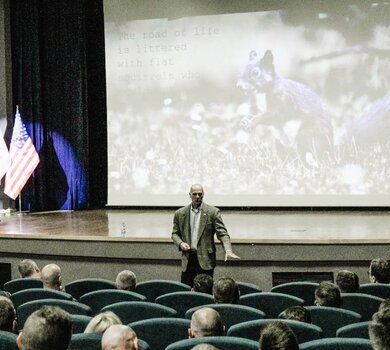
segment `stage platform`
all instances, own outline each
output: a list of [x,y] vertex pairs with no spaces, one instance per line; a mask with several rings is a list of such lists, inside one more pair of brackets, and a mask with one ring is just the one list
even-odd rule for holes
[[[59,262],[68,280],[91,276],[109,278],[125,267],[135,271],[140,280],[155,278],[178,278],[180,271],[180,255],[170,239],[174,209],[101,209],[103,210],[53,212],[4,215],[0,217],[0,262],[10,262],[12,278],[17,277],[17,262],[24,258],[32,258],[37,260],[41,266],[50,262]],[[257,280],[265,290],[271,288],[275,273],[303,273],[326,272],[335,273],[337,269],[346,268],[355,269],[363,283],[368,281],[366,274],[367,265],[372,258],[379,257],[390,259],[390,212],[385,210],[336,210],[332,211],[316,210],[232,210],[222,209],[222,215],[232,239],[234,250],[242,260],[224,263],[222,249],[218,248],[219,266],[216,271],[217,275],[230,275],[244,281]],[[121,223],[125,221],[126,235],[121,235]]]

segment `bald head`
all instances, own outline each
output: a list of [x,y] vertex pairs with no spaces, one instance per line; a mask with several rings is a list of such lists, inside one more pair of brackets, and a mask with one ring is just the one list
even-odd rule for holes
[[222,336],[224,331],[224,327],[222,323],[221,317],[217,311],[211,308],[204,307],[194,312],[191,319],[191,325],[189,331],[189,336],[192,337],[218,336]]
[[108,328],[104,333],[102,337],[102,350],[138,350],[138,340],[136,334],[130,327],[123,325],[113,325]]
[[62,283],[61,270],[59,266],[55,264],[49,264],[45,266],[44,267],[41,272],[41,278],[43,282],[44,288],[57,290],[61,291],[62,289]]

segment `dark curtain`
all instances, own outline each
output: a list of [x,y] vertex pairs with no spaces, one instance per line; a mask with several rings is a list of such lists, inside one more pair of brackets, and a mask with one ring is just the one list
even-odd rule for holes
[[64,209],[81,209],[105,206],[107,197],[107,132],[105,90],[103,0],[14,0],[11,3],[11,32],[13,84],[13,96],[14,106],[19,105],[21,116],[40,156],[41,161],[29,182],[22,192],[22,206],[33,211]]

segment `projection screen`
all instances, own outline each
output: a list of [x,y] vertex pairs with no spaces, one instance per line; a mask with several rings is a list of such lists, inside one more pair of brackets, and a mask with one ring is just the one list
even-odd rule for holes
[[107,92],[108,144],[108,206],[176,206],[184,203],[191,184],[200,183],[204,185],[207,202],[223,207],[290,206],[329,207],[352,206],[390,206],[390,6],[388,2],[356,1],[338,2],[293,1],[269,8],[256,2],[212,1],[135,1],[115,0],[104,3]]

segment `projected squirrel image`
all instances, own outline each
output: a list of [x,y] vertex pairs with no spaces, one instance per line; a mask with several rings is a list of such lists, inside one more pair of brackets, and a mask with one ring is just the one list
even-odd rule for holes
[[[241,122],[252,127],[259,124],[271,126],[276,130],[275,134],[278,142],[284,148],[293,152],[307,162],[321,160],[332,153],[333,141],[333,130],[324,101],[313,91],[307,86],[300,82],[288,79],[282,76],[275,70],[273,53],[268,49],[260,60],[255,50],[249,53],[249,60],[237,82],[237,87],[250,97],[250,115]],[[265,105],[262,109],[258,107],[257,97],[260,93],[265,95]]]

